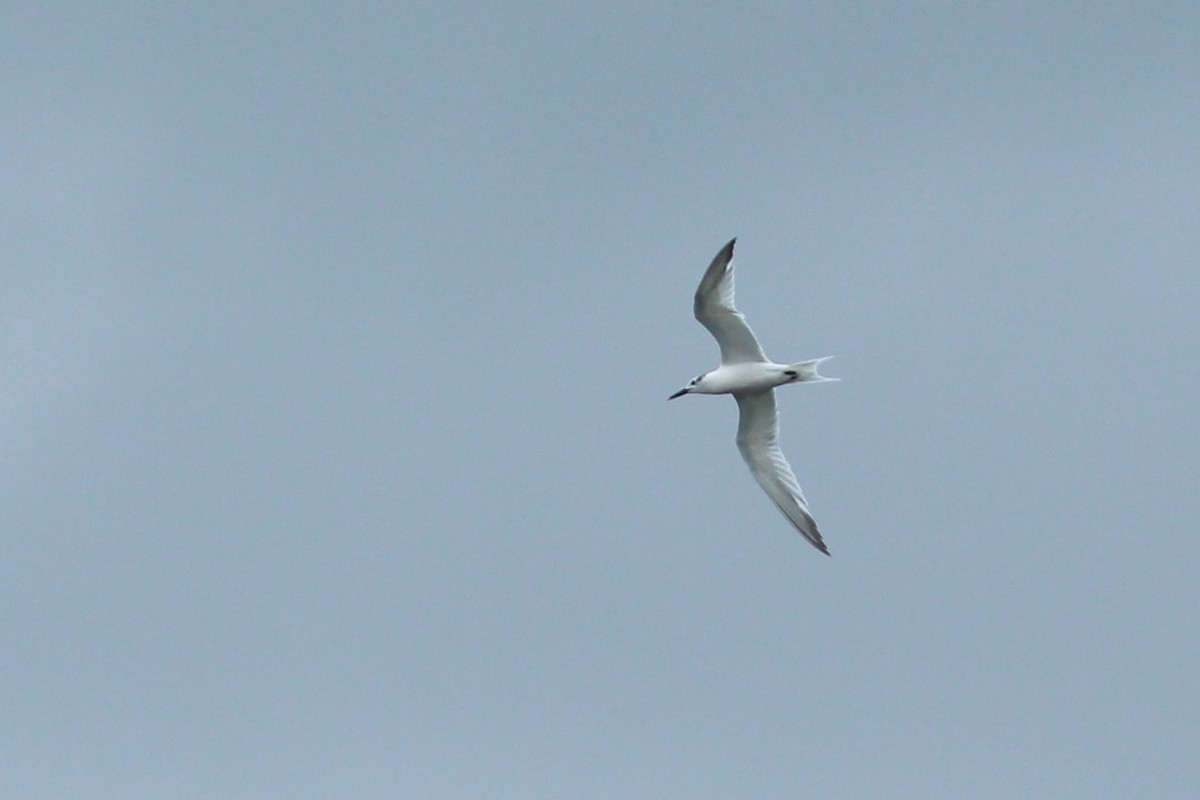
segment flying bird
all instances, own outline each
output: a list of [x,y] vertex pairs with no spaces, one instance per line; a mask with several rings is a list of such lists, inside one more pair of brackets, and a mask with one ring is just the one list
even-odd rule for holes
[[721,355],[721,364],[715,369],[701,374],[667,399],[672,400],[686,394],[733,394],[739,408],[737,445],[753,476],[788,520],[812,545],[825,554],[829,554],[796,478],[779,445],[779,424],[774,389],[785,384],[805,382],[812,383],[839,380],[820,376],[817,367],[829,357],[782,365],[770,361],[741,313],[734,306],[733,239],[722,248],[704,273],[694,297],[694,316],[716,339]]

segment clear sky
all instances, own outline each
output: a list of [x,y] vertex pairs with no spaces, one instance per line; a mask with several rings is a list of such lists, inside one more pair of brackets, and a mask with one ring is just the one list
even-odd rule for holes
[[[1180,798],[1200,796],[1200,480],[1200,7],[1193,3],[349,3],[14,3],[0,12],[0,793],[8,800],[131,798]],[[824,370],[842,382],[781,390],[782,440],[834,556],[822,557],[793,532],[751,479],[734,447],[735,403],[726,397],[664,398],[717,360],[716,345],[691,316],[691,295],[712,254],[737,235],[738,303],[776,361],[838,355]]]

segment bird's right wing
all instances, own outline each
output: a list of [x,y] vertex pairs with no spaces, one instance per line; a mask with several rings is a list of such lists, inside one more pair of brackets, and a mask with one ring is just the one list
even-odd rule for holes
[[779,425],[774,390],[761,392],[734,394],[739,407],[739,424],[737,436],[737,445],[752,474],[774,503],[800,533],[816,548],[829,556],[829,552],[808,509],[799,484],[778,443]]
[[715,338],[720,348],[722,364],[753,362],[767,362],[766,357],[758,341],[746,322],[744,316],[734,307],[734,281],[731,263],[736,238],[724,246],[711,263],[704,275],[694,296],[694,316]]

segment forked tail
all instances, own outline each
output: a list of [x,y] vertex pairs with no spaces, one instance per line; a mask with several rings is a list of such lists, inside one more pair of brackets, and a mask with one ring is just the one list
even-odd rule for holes
[[821,376],[818,371],[820,365],[824,362],[834,357],[832,356],[820,358],[799,362],[788,365],[787,370],[796,373],[795,382],[824,382],[841,380],[840,378]]

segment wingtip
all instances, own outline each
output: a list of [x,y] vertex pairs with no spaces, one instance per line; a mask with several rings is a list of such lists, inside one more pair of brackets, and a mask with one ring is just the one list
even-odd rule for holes
[[800,530],[804,537],[819,551],[827,556],[832,556],[824,540],[811,517],[807,518],[812,524],[812,531]]
[[737,240],[735,236],[721,249],[717,256],[717,259],[724,262],[726,266],[732,261],[734,248]]

